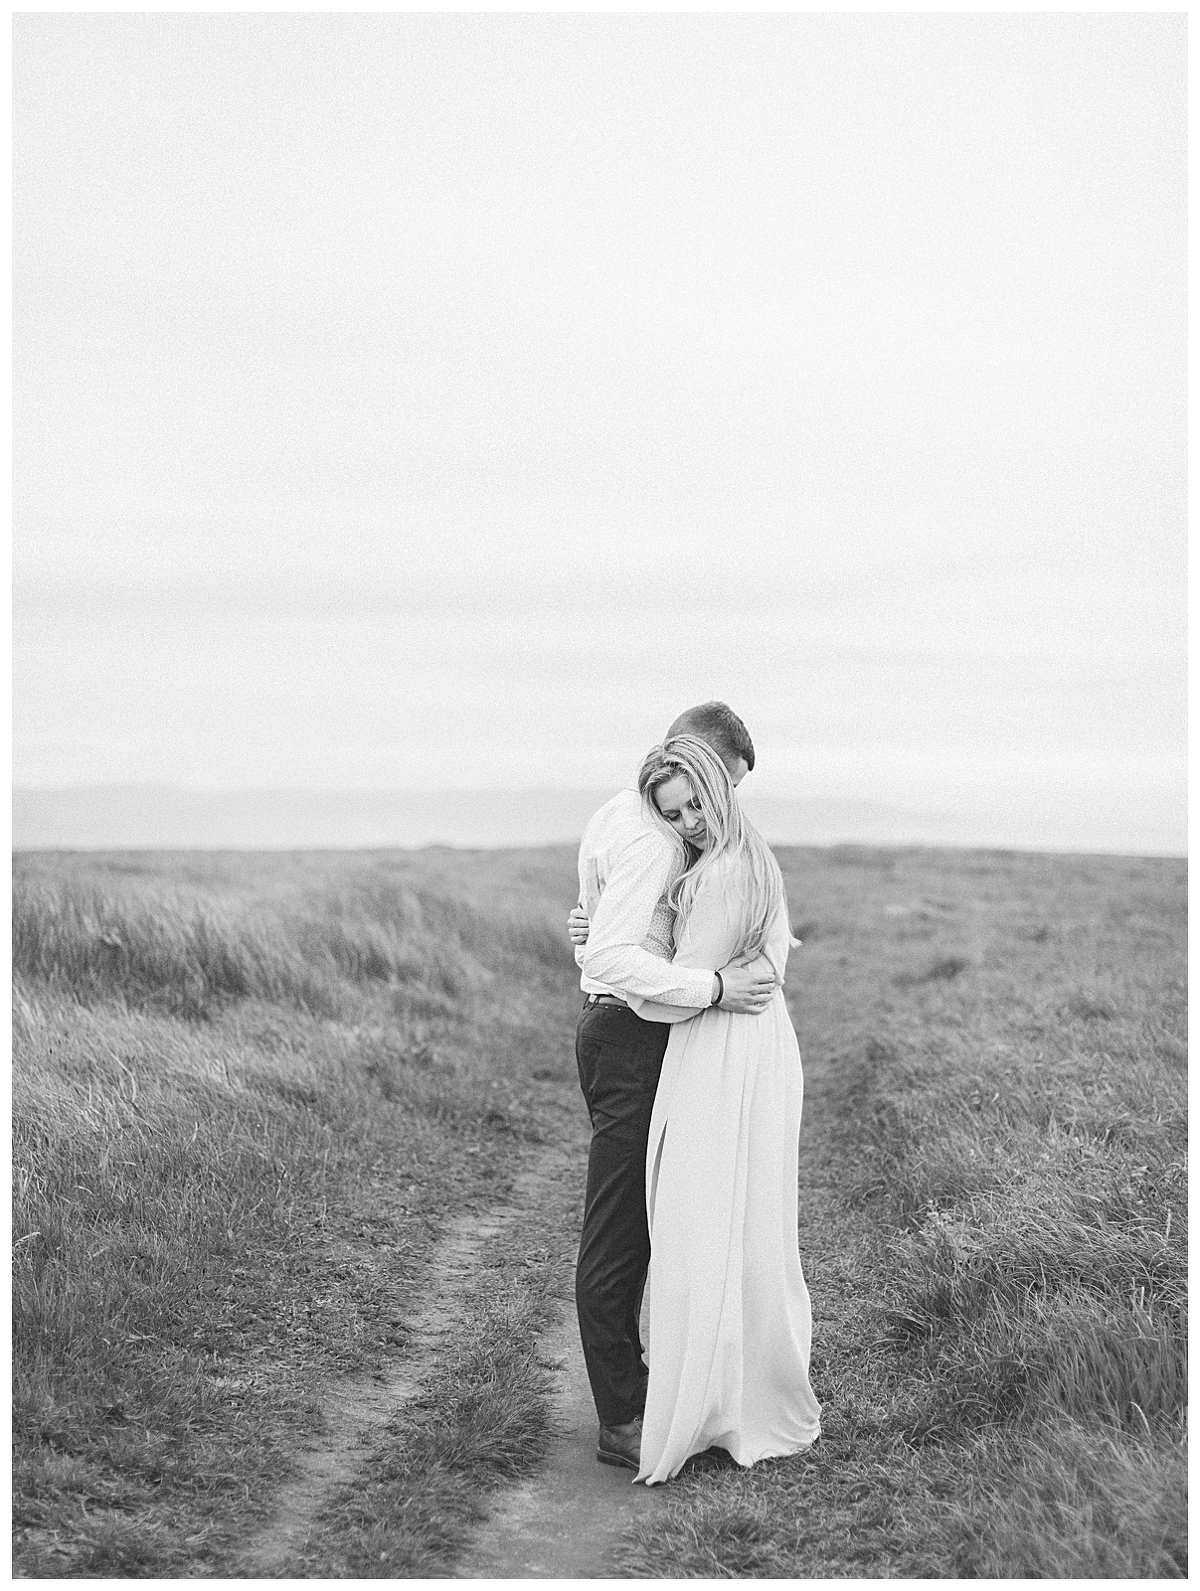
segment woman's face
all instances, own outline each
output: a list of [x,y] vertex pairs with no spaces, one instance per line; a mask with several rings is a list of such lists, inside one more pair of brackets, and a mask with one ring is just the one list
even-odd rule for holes
[[686,774],[680,773],[655,788],[653,796],[657,809],[666,822],[687,842],[699,849],[704,849],[707,842],[706,826],[691,783]]

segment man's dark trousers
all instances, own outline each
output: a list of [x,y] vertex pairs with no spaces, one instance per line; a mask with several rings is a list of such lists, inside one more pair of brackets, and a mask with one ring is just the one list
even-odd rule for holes
[[576,1274],[577,1309],[586,1365],[601,1425],[624,1425],[644,1411],[647,1370],[642,1358],[639,1317],[650,1252],[645,1195],[646,1148],[655,1093],[671,1024],[645,1022],[625,1006],[593,1004],[584,1006],[577,1029],[576,1052],[580,1081],[592,1124],[584,1218]]

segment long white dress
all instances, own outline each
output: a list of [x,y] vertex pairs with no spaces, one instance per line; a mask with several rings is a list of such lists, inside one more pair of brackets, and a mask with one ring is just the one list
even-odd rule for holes
[[[659,1484],[677,1473],[688,1457],[712,1446],[724,1447],[739,1465],[801,1451],[820,1434],[820,1408],[808,1380],[812,1312],[798,1252],[797,1157],[803,1086],[799,1048],[780,988],[764,1013],[752,1017],[711,1009],[672,1028],[654,1104],[647,1153],[647,1194],[651,1243],[647,1356],[650,1370],[637,1481]],[[679,934],[674,960],[684,966],[725,966],[742,942],[741,905],[737,864],[717,862],[710,868]],[[782,979],[791,937],[783,910],[770,928],[766,953]],[[643,1005],[641,1015],[653,1018],[656,1008]]]

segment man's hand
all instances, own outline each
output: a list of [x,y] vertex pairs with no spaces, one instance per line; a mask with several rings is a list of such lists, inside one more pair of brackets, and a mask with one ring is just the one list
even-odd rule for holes
[[567,920],[567,931],[570,942],[577,946],[585,944],[588,938],[590,924],[590,920],[585,910],[580,906],[576,906],[571,912]]
[[749,965],[730,964],[719,970],[724,991],[719,1008],[738,1014],[759,1014],[766,1009],[777,986],[773,968],[761,957]]

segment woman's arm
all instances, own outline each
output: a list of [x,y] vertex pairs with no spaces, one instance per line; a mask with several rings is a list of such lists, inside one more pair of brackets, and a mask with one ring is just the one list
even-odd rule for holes
[[784,982],[789,952],[793,942],[791,928],[785,900],[780,906],[768,929],[763,957],[771,966],[778,983],[781,987]]
[[[771,986],[782,982],[782,960],[779,973],[769,956],[764,954],[747,963],[732,967],[726,962],[721,962],[721,984],[714,983],[714,991],[722,989],[721,1005],[737,1014],[757,1014],[763,1010],[772,991]],[[642,1020],[673,1023],[689,1020],[708,1007],[669,1005],[628,994],[627,1003]],[[696,925],[700,922],[700,931],[707,935],[717,924],[717,914],[713,912],[724,876],[707,879],[697,897],[696,908],[707,899],[698,921],[695,908],[690,916],[692,930],[683,936],[693,954],[698,943]],[[567,922],[568,937],[575,948],[576,959],[580,962],[589,936],[590,922],[584,907],[577,906],[570,912]],[[727,923],[727,905],[723,905],[720,912],[721,926],[713,941],[719,949],[740,932],[740,924]],[[677,950],[672,960],[679,959]]]

